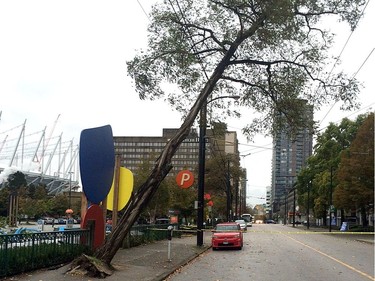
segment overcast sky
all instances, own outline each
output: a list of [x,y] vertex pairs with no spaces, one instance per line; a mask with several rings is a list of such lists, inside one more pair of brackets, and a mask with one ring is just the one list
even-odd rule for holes
[[[21,125],[27,118],[26,135],[43,130],[45,126],[57,136],[62,133],[64,141],[73,140],[78,145],[80,133],[83,129],[111,124],[115,136],[161,136],[163,128],[178,128],[181,124],[181,116],[163,102],[140,101],[131,84],[130,78],[126,74],[126,61],[132,59],[136,50],[146,46],[146,30],[149,20],[144,12],[150,10],[149,4],[155,1],[138,0],[116,1],[21,1],[0,1],[0,90],[1,96],[0,145],[11,128]],[[340,112],[337,106],[332,105],[315,114],[315,121],[322,121],[321,128],[325,127],[329,122],[338,122],[344,117],[354,118],[359,113],[365,113],[375,101],[374,89],[375,55],[371,53],[375,46],[375,38],[373,29],[375,25],[375,4],[373,0],[368,5],[357,29],[350,35],[350,29],[344,25],[332,24],[332,30],[338,34],[333,54],[339,56],[341,52],[342,68],[353,75],[363,83],[364,87],[361,92],[362,110],[358,112]],[[265,197],[266,187],[270,185],[271,177],[271,139],[258,136],[254,142],[248,143],[240,133],[240,128],[249,121],[250,115],[245,115],[240,120],[227,120],[229,130],[238,130],[241,155],[250,154],[242,159],[242,166],[247,169],[248,185],[249,204],[265,203],[256,197]],[[13,133],[19,134],[19,129],[14,129]]]

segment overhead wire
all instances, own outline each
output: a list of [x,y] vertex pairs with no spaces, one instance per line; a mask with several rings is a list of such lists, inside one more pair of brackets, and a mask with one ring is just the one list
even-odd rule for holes
[[141,1],[137,0],[138,3],[143,12],[149,20],[150,22],[151,20],[148,15],[144,8],[140,2]]
[[[354,28],[349,35],[343,47],[340,52],[338,57],[336,58],[335,62],[332,67],[332,68],[329,73],[328,77],[331,75],[338,62],[340,58],[347,46],[355,30]],[[357,21],[355,26],[357,26],[367,7],[370,1],[371,0],[367,1],[365,6],[361,13],[361,14]],[[336,101],[330,108],[326,114],[324,116],[320,122],[320,124],[321,124],[332,110],[335,105],[336,105],[338,101]],[[353,80],[359,71],[362,67],[364,63],[363,63],[359,69],[357,71],[352,78]],[[373,50],[372,50],[368,57],[366,58],[365,63],[371,54]],[[317,92],[319,89],[318,87]]]

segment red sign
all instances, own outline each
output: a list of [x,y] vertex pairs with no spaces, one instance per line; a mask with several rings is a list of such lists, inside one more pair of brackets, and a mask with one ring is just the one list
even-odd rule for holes
[[176,182],[179,187],[184,188],[188,188],[193,185],[194,181],[194,177],[193,173],[188,170],[183,170],[179,172],[176,177]]

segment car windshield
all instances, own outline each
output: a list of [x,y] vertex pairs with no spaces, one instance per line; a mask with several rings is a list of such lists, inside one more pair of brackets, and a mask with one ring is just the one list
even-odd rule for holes
[[237,231],[238,229],[237,225],[217,225],[216,230],[217,231],[233,231],[233,230]]

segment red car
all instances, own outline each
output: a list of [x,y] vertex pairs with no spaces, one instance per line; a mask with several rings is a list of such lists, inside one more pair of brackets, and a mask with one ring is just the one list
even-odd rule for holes
[[217,224],[212,234],[212,249],[215,250],[221,248],[236,248],[240,250],[242,249],[243,245],[243,233],[239,224],[235,222],[224,222],[226,223],[221,223]]

